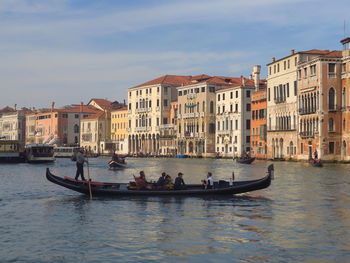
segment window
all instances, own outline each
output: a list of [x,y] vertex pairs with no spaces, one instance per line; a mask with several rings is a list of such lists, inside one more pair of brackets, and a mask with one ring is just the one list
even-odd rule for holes
[[335,110],[335,92],[334,88],[331,87],[329,90],[328,96],[329,106],[329,110]]
[[248,103],[246,105],[246,111],[248,111],[248,113],[251,109],[251,105],[252,104]]
[[286,86],[287,97],[289,97],[289,83],[287,83]]
[[268,88],[268,101],[270,101],[270,88]]
[[246,143],[250,143],[250,136],[246,136]]
[[230,92],[230,99],[234,98],[233,97],[233,92]]
[[246,97],[249,98],[250,96],[250,90],[247,90],[246,93]]
[[168,87],[164,87],[164,94],[167,95],[168,93]]
[[328,123],[328,131],[330,132],[334,132],[334,119],[333,118],[329,118]]
[[218,120],[217,125],[217,130],[220,131],[220,122]]
[[76,123],[74,126],[74,133],[79,133],[79,127]]
[[334,154],[334,142],[329,142],[329,154]]
[[225,100],[225,93],[223,93],[222,96],[222,100]]
[[238,112],[238,104],[235,104],[235,112]]
[[304,144],[302,142],[300,145],[300,153],[303,154],[303,150]]
[[209,132],[210,134],[214,134],[215,132],[215,123],[210,123],[209,126]]
[[219,93],[217,99],[218,97],[218,101],[220,101],[220,95]]
[[246,129],[250,129],[250,124],[251,124],[249,119],[247,120],[246,121]]
[[129,103],[129,110],[131,110],[131,103]]
[[163,103],[165,108],[166,107],[168,106],[168,100],[166,99],[165,98]]
[[205,87],[202,87],[201,90],[201,92],[205,92]]
[[210,103],[210,113],[214,113],[214,103],[212,100]]
[[294,96],[297,96],[297,81],[294,81]]
[[328,66],[328,71],[329,77],[335,77],[336,69],[335,65],[337,64],[334,63],[329,63]]
[[179,91],[178,95],[181,96],[182,96],[182,91]]
[[236,92],[236,98],[238,98],[238,89]]
[[235,120],[235,129],[238,130],[238,120]]
[[311,76],[315,76],[316,74],[316,65],[312,65],[311,67],[310,65],[310,74]]
[[220,106],[218,106],[217,113],[218,114],[220,114]]
[[163,118],[163,124],[168,124],[168,118]]
[[79,114],[75,114],[75,117],[76,119],[79,118]]
[[159,107],[159,99],[157,99],[157,107]]

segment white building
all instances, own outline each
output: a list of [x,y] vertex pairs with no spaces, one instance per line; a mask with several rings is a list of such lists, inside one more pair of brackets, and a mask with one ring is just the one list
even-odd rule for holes
[[19,110],[20,111],[8,112],[0,114],[0,138],[8,140],[18,140],[23,147],[25,144],[25,111]]
[[251,106],[251,95],[255,89],[255,85],[253,80],[240,77],[242,78],[232,78],[232,84],[228,87],[221,89],[216,92],[216,141],[215,145],[216,153],[222,156],[227,157],[240,156],[250,150]]

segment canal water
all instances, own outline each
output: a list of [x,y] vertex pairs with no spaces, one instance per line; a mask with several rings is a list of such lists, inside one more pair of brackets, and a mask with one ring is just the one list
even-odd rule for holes
[[[0,262],[202,262],[350,262],[350,165],[340,164],[327,164],[322,168],[315,168],[303,163],[275,162],[275,178],[270,188],[233,197],[218,198],[178,197],[147,197],[111,199],[107,198],[95,198],[91,201],[85,196],[60,187],[47,181],[45,177],[45,168],[49,167],[54,174],[61,176],[74,176],[75,164],[67,159],[59,159],[53,164],[0,164]],[[235,164],[232,160],[192,159],[127,159],[129,168],[118,171],[107,170],[107,158],[90,159],[90,175],[94,180],[114,182],[129,182],[141,169],[145,171],[147,178],[156,180],[163,170],[173,176],[179,171],[184,172],[184,178],[187,183],[199,183],[210,170],[214,175],[214,179],[228,179],[233,170],[237,180],[246,180],[259,178],[265,175],[268,162],[258,161],[250,165]]]

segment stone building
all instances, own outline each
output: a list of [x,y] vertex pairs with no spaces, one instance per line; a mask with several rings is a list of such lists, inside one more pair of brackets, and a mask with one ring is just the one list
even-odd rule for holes
[[255,89],[255,84],[253,80],[242,77],[240,78],[230,78],[230,86],[219,89],[216,93],[216,136],[215,149],[217,154],[224,157],[242,156],[246,152],[250,151],[250,146],[251,138],[250,134],[251,130],[251,96]]
[[128,89],[128,119],[129,134],[128,141],[130,153],[137,153],[141,152],[145,154],[156,155],[160,154],[160,126],[170,124],[170,108],[171,102],[177,101],[177,92],[176,88],[187,82],[190,77],[188,76],[166,75]]
[[340,40],[343,46],[342,57],[341,77],[342,95],[342,134],[341,159],[346,161],[350,161],[350,37]]
[[111,140],[113,144],[113,150],[118,154],[127,154],[128,152],[128,111],[127,107],[124,107],[119,109],[111,111]]
[[333,51],[311,57],[306,54],[299,60],[298,67],[298,109],[299,115],[298,144],[298,159],[308,160],[313,157],[313,154],[317,149],[318,157],[324,160],[341,160],[342,130],[342,107],[345,107],[345,103],[342,98],[346,98],[342,94],[341,75],[342,55],[342,51]]
[[159,126],[160,136],[159,135],[160,143],[160,147],[159,154],[163,156],[175,156],[177,153],[177,105],[178,105],[177,101],[170,103],[169,123],[167,124],[163,124]]
[[297,159],[298,117],[297,99],[298,97],[298,79],[297,75],[298,69],[298,64],[312,59],[320,55],[328,53],[330,51],[317,50],[303,51],[296,53],[292,49],[290,55],[277,60],[273,58],[272,62],[268,64],[267,93],[267,146],[268,144],[267,158],[276,159]]

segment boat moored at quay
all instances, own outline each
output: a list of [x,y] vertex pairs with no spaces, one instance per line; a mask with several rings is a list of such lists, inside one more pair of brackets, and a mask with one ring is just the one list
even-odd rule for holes
[[25,146],[25,150],[24,154],[25,156],[25,160],[29,163],[38,163],[53,162],[55,161],[54,152],[54,148],[52,145],[44,144],[29,144]]
[[19,141],[15,140],[0,140],[0,163],[20,163],[25,161],[24,155],[21,151],[21,147]]

